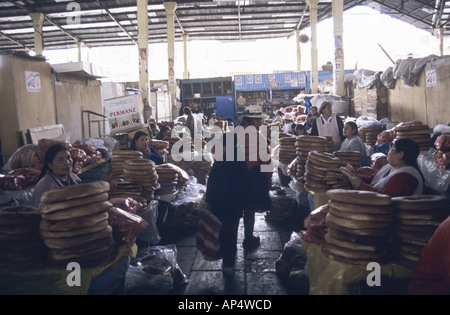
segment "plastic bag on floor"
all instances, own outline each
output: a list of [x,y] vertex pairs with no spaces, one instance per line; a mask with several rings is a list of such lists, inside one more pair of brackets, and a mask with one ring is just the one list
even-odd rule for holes
[[159,203],[157,200],[153,200],[148,204],[147,211],[143,212],[137,213],[137,215],[142,217],[149,225],[137,236],[137,239],[154,244],[158,244],[161,238],[157,224],[158,214],[158,209]]
[[175,289],[187,283],[187,278],[183,273],[177,263],[177,252],[176,247],[174,244],[165,246],[152,246],[143,250],[139,251],[136,258],[132,260],[126,276],[126,281],[125,290],[126,294],[137,294],[142,295],[147,294],[162,295],[171,293]]
[[306,253],[302,247],[299,233],[293,232],[289,241],[286,243],[280,256],[275,263],[275,267],[277,275],[281,278],[288,278],[290,273],[293,268],[300,269],[306,268],[305,267],[307,257]]

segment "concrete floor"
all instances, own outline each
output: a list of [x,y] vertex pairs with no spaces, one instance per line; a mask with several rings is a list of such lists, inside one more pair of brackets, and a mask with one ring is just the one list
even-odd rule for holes
[[178,230],[178,237],[172,240],[162,240],[176,244],[178,253],[177,262],[181,269],[188,279],[187,285],[174,294],[191,295],[284,295],[295,294],[288,283],[283,283],[276,273],[275,262],[281,255],[284,245],[289,239],[296,227],[289,227],[287,223],[267,222],[263,213],[257,213],[255,221],[255,235],[260,235],[261,241],[260,247],[251,252],[244,252],[242,245],[244,229],[242,219],[240,223],[238,234],[238,249],[235,275],[233,279],[227,280],[223,278],[221,260],[215,261],[206,261],[195,246],[195,231],[189,231],[181,236]]

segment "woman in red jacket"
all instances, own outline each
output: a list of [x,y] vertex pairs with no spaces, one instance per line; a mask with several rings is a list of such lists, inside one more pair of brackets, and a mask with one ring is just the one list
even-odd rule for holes
[[360,177],[349,177],[350,183],[354,189],[370,191],[388,195],[392,197],[415,195],[422,194],[424,185],[422,175],[417,165],[417,160],[420,150],[418,145],[414,140],[407,138],[402,138],[396,140],[388,153],[387,158],[388,163],[379,170],[372,179],[370,185],[363,182]]

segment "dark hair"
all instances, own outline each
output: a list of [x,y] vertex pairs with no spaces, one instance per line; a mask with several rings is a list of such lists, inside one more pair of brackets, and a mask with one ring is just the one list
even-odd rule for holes
[[393,145],[395,145],[395,149],[397,153],[404,152],[402,160],[407,164],[407,165],[412,166],[418,170],[422,177],[423,178],[422,172],[420,170],[417,163],[417,159],[419,155],[420,151],[420,147],[419,146],[413,139],[409,138],[398,138],[400,139],[396,139]]
[[165,125],[161,127],[160,132],[164,132],[168,130],[172,130],[171,129],[168,125]]
[[135,145],[137,140],[142,136],[144,136],[144,135],[148,137],[150,136],[145,132],[143,131],[139,131],[135,133],[132,140],[132,145]]
[[39,176],[38,180],[39,180],[46,175],[49,170],[48,164],[53,162],[53,161],[58,153],[62,151],[66,151],[70,152],[68,148],[65,146],[61,144],[54,144],[49,147],[46,151],[43,161],[43,167]]
[[190,108],[188,107],[184,107],[183,110],[184,114],[188,115],[192,114],[192,112]]
[[358,127],[356,123],[352,121],[347,121],[349,122],[344,123],[350,126],[352,130],[355,130],[355,135],[358,135]]
[[294,129],[296,134],[299,128],[303,134],[305,131],[305,126],[302,124],[300,123],[296,125]]

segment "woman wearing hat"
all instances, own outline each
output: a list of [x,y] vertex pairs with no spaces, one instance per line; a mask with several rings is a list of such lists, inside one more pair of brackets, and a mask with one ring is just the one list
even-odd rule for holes
[[289,134],[293,134],[293,128],[295,127],[294,125],[293,118],[291,113],[286,113],[284,116],[284,123],[283,132]]
[[344,125],[342,119],[338,116],[332,114],[332,104],[329,102],[325,102],[320,105],[319,110],[320,115],[314,122],[311,129],[311,135],[316,136],[331,136],[334,143],[333,147],[333,151],[336,151],[340,149],[341,143],[345,138],[343,135],[343,129]]
[[[253,235],[255,219],[255,211],[262,211],[271,210],[272,206],[271,200],[269,196],[269,192],[271,185],[272,172],[263,171],[261,166],[271,165],[270,150],[267,140],[258,130],[262,124],[263,120],[269,116],[262,113],[261,107],[257,105],[251,105],[246,107],[242,117],[242,126],[246,132],[245,134],[246,140],[244,145],[241,149],[245,154],[245,160],[248,169],[246,193],[246,204],[244,212],[244,240],[243,245],[244,249],[249,250],[257,248],[260,242],[260,238]],[[270,158],[266,161],[263,160],[259,153],[263,148]],[[257,139],[257,143],[250,143],[252,138]],[[256,137],[252,137],[251,132],[257,132]]]

